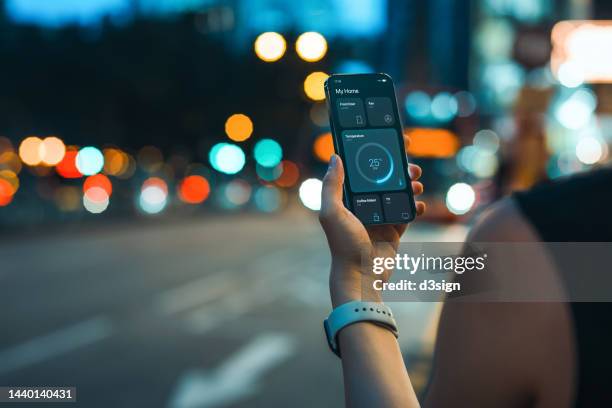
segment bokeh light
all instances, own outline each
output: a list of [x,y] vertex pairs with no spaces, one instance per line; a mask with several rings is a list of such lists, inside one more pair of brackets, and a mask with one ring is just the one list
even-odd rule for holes
[[128,179],[134,175],[136,171],[137,167],[136,159],[131,155],[127,153],[121,152],[126,161],[125,167],[122,167],[121,171],[114,176],[121,179]]
[[450,187],[446,195],[446,204],[449,210],[453,213],[459,215],[465,214],[471,209],[475,202],[476,197],[474,189],[469,185],[465,183],[456,183]]
[[457,164],[461,169],[474,175],[480,178],[485,178],[492,177],[497,171],[499,167],[499,159],[493,150],[481,147],[478,145],[469,145],[462,148],[457,155]]
[[333,72],[338,73],[350,74],[373,73],[375,72],[374,68],[371,65],[364,61],[351,59],[342,61],[337,65]]
[[89,212],[94,214],[98,214],[104,212],[108,207],[110,201],[109,199],[110,197],[104,189],[100,187],[93,187],[87,190],[83,196],[83,205],[85,209]]
[[210,193],[210,186],[208,181],[203,176],[197,175],[190,175],[182,180],[178,188],[178,196],[181,201],[190,204],[198,204],[204,202],[208,197]]
[[458,136],[449,130],[445,129],[423,128],[407,128],[404,132],[410,139],[410,143],[407,150],[410,155],[414,157],[441,158],[446,158],[454,156],[458,149],[460,144]]
[[320,101],[325,99],[324,84],[329,75],[323,72],[317,71],[308,75],[304,81],[304,91],[307,97],[315,101]]
[[141,210],[148,214],[156,214],[161,212],[167,205],[168,191],[167,183],[162,179],[155,177],[151,177],[143,183],[138,202]]
[[258,164],[256,166],[256,172],[259,179],[268,182],[272,182],[278,179],[281,175],[283,171],[282,162],[273,167],[265,167]]
[[35,166],[41,163],[42,159],[40,153],[40,146],[42,141],[39,137],[31,136],[24,139],[21,143],[19,149],[19,155],[23,163],[30,166]]
[[281,161],[282,168],[282,172],[279,178],[276,179],[275,182],[278,186],[287,188],[292,187],[296,184],[299,179],[300,173],[299,169],[296,163],[288,160]]
[[458,105],[456,100],[454,96],[447,92],[442,92],[435,95],[432,101],[430,109],[432,114],[435,119],[444,122],[450,121],[454,118],[458,111]]
[[585,127],[590,122],[597,104],[596,98],[592,91],[584,89],[579,89],[559,105],[555,112],[555,116],[561,125],[572,130],[577,130]]
[[109,197],[112,195],[113,188],[112,183],[108,177],[102,174],[97,174],[92,176],[87,177],[83,185],[83,192],[87,195],[87,191],[93,188],[100,188],[104,190]]
[[14,192],[12,185],[6,180],[4,178],[0,178],[0,207],[6,206],[10,204],[13,200]]
[[474,135],[473,142],[474,145],[491,153],[496,153],[500,146],[500,138],[493,130],[487,129],[480,130]]
[[266,62],[273,62],[279,60],[284,54],[286,50],[286,42],[284,38],[281,34],[274,32],[265,32],[258,36],[254,44],[254,49],[257,56],[262,60]]
[[297,38],[295,46],[297,54],[305,61],[310,62],[315,62],[320,60],[325,56],[328,47],[326,39],[320,33],[314,32],[305,32]]
[[311,178],[306,180],[300,185],[299,192],[299,197],[303,205],[307,208],[316,211],[320,210],[321,205],[321,201],[322,181],[315,178]]
[[584,83],[584,71],[581,65],[577,63],[572,61],[568,61],[560,65],[560,66],[557,72],[557,76],[560,83],[564,86],[570,88],[574,88],[579,86]]
[[243,169],[246,160],[244,152],[239,146],[228,143],[218,143],[212,147],[209,153],[209,162],[214,169],[225,174],[235,174],[239,172]]
[[460,91],[454,94],[458,107],[457,116],[462,117],[466,117],[470,116],[475,113],[477,105],[476,100],[473,95],[469,92],[465,91]]
[[50,137],[46,137],[39,146],[39,151],[41,162],[46,165],[50,166],[54,166],[61,162],[66,152],[66,148],[64,142],[60,139],[56,137],[52,136]]
[[283,156],[283,152],[281,147],[279,143],[274,140],[270,139],[262,139],[255,144],[254,151],[254,156],[257,163],[262,166],[267,167],[274,167],[278,165],[281,161]]
[[0,169],[4,169],[13,171],[14,173],[19,174],[22,169],[22,163],[19,157],[15,152],[11,151],[5,151],[0,153]]
[[54,192],[54,200],[57,207],[62,211],[74,211],[78,210],[81,202],[81,197],[78,188],[74,186],[61,186]]
[[137,156],[137,160],[140,167],[144,170],[149,173],[154,173],[160,170],[164,163],[163,152],[162,154],[161,150],[154,146],[145,146],[139,150]]
[[590,136],[586,136],[579,139],[575,149],[576,156],[580,162],[589,165],[596,163],[602,159],[604,152],[603,146],[602,142],[598,139],[594,137]]
[[103,150],[104,158],[104,167],[103,169],[106,174],[114,176],[120,176],[126,173],[127,169],[129,168],[130,162],[128,155],[119,149],[113,148],[107,148]]
[[428,117],[431,113],[431,100],[430,96],[426,93],[422,91],[413,91],[408,94],[405,99],[404,103],[407,114],[411,117],[417,119],[424,119]]
[[331,158],[334,153],[334,149],[332,136],[330,132],[326,132],[318,136],[315,140],[313,147],[313,151],[316,158],[321,161],[327,163]]
[[19,188],[19,180],[16,173],[10,170],[0,170],[0,206],[5,206],[11,203],[15,194]]
[[277,187],[271,186],[261,186],[256,189],[253,199],[255,205],[257,209],[263,212],[269,213],[274,212],[280,209],[282,197],[281,193]]
[[325,103],[316,103],[312,105],[309,114],[310,118],[314,124],[320,127],[329,127],[329,117],[326,105]]
[[11,170],[0,170],[0,179],[2,179],[6,181],[11,185],[12,191],[12,196],[16,193],[19,188],[20,184],[19,179],[16,173]]
[[13,152],[14,150],[11,140],[6,137],[2,136],[0,136],[0,154],[4,152]]
[[61,162],[57,164],[55,168],[57,173],[62,177],[67,179],[78,178],[82,177],[83,175],[77,167],[76,163],[78,151],[75,147],[69,147],[66,152]]
[[104,164],[104,157],[101,151],[95,147],[91,146],[82,148],[78,152],[76,158],[76,167],[80,173],[87,176],[96,174],[100,172],[103,168]]
[[223,194],[218,195],[221,206],[227,209],[234,209],[244,205],[250,200],[252,189],[249,183],[240,179],[236,179],[224,185],[221,189]]
[[225,123],[225,131],[227,135],[230,139],[234,141],[239,142],[246,140],[250,137],[253,131],[253,124],[251,120],[247,115],[243,114],[234,114],[229,117]]

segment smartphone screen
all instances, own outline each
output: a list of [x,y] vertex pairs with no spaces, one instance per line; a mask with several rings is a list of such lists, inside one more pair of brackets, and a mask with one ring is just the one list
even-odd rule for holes
[[330,75],[325,84],[325,88],[335,151],[339,154],[343,161],[345,170],[344,203],[364,224],[387,224],[408,223],[415,218],[415,205],[408,171],[401,124],[392,79],[386,74],[352,74]]

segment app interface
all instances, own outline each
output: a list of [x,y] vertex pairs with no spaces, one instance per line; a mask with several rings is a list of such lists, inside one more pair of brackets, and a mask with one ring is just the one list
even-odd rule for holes
[[334,111],[334,130],[335,138],[342,147],[348,185],[350,192],[349,200],[356,216],[366,224],[407,222],[413,218],[412,196],[406,191],[410,184],[402,158],[405,154],[400,133],[401,125],[394,106],[392,84],[380,84],[381,79],[369,79],[361,82],[348,79],[342,84],[333,85],[329,90],[332,97],[330,105]]
[[346,165],[349,175],[351,191],[356,192],[366,192],[400,190],[405,188],[406,182],[402,167],[402,161],[398,135],[394,128],[378,129],[342,130],[342,141],[347,161]]

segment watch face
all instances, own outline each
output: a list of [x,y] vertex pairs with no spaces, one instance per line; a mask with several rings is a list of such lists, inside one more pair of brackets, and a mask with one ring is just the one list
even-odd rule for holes
[[399,145],[396,130],[392,128],[385,128],[381,129],[370,129],[348,130],[342,132],[342,139],[345,152],[347,172],[351,189],[354,192],[391,191],[406,189],[406,178],[402,171],[401,151]]

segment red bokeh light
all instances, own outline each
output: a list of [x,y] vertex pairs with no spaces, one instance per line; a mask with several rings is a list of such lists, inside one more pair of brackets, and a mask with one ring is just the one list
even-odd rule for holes
[[299,179],[300,172],[298,166],[293,162],[285,159],[282,163],[282,172],[279,178],[275,181],[278,186],[283,187],[291,187],[295,185]]
[[208,198],[210,191],[210,186],[208,182],[204,177],[197,175],[187,176],[180,184],[178,191],[179,198],[184,202],[191,204],[198,204],[204,202]]
[[86,194],[88,190],[94,187],[98,187],[106,191],[107,195],[110,197],[112,193],[112,184],[109,178],[102,174],[98,174],[91,176],[87,177],[85,181],[83,186],[83,190]]
[[162,179],[158,177],[150,177],[144,181],[142,186],[141,189],[142,190],[146,189],[148,187],[157,187],[161,189],[167,196],[168,192],[168,186],[166,182]]
[[61,177],[66,178],[78,178],[82,177],[82,175],[76,166],[76,158],[78,151],[73,149],[71,149],[66,151],[64,157],[56,166],[56,171]]
[[5,206],[11,203],[14,193],[15,192],[13,187],[7,180],[0,178],[0,206]]

